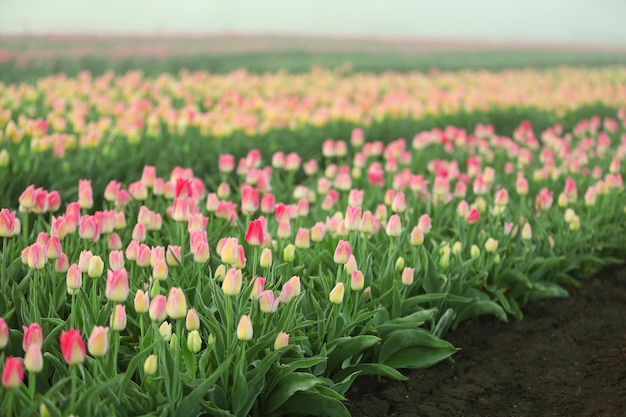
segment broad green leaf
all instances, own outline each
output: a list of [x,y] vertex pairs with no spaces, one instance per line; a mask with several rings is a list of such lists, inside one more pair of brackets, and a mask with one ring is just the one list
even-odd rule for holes
[[482,315],[489,314],[495,315],[499,320],[507,322],[507,318],[506,313],[501,306],[492,301],[484,300],[476,301],[471,304],[460,309],[458,313],[452,328],[455,329],[459,324],[465,320]]
[[[387,365],[398,368],[396,365],[399,362],[393,358],[397,353],[410,348],[419,353],[431,355],[431,350],[433,358],[440,357],[436,352],[443,352],[444,358],[455,352],[455,348],[449,343],[437,337],[422,329],[405,329],[392,332],[383,342],[379,355],[378,361]],[[433,362],[429,359],[423,362],[427,363]],[[420,358],[414,358],[417,364]],[[445,352],[449,352],[446,356]]]
[[305,391],[319,384],[324,383],[321,379],[309,373],[301,372],[294,372],[281,379],[269,395],[264,408],[264,413],[270,413],[276,410],[282,405],[294,394],[299,391]]
[[404,328],[417,328],[426,322],[426,321],[431,319],[437,310],[436,308],[431,308],[431,309],[419,311],[403,317],[397,318],[380,325],[376,326],[376,328],[381,336],[383,338],[393,331]]
[[265,417],[294,416],[302,415],[306,416],[327,417],[350,417],[350,414],[344,404],[339,400],[317,392],[303,391],[305,392],[297,392],[288,399],[279,409]]
[[442,337],[447,331],[452,324],[456,316],[456,310],[452,309],[453,308],[448,308],[444,314],[440,317],[432,332],[436,337]]
[[342,379],[349,375],[350,373],[360,371],[360,375],[374,375],[392,379],[397,380],[406,380],[407,378],[394,368],[384,364],[376,363],[362,363],[340,371],[335,375],[335,379]]
[[526,302],[535,301],[546,298],[568,298],[569,294],[567,291],[557,284],[548,282],[534,282],[533,285],[533,289],[524,295],[524,301]]
[[[344,395],[354,382],[361,373],[361,371],[355,371],[350,374],[346,376],[338,382],[330,386],[329,388],[338,393]],[[340,379],[335,376],[336,380]]]
[[329,352],[328,359],[327,370],[333,371],[346,359],[355,355],[366,349],[378,344],[381,340],[379,337],[371,335],[363,335],[359,336],[338,338],[331,342],[332,347],[332,351]]

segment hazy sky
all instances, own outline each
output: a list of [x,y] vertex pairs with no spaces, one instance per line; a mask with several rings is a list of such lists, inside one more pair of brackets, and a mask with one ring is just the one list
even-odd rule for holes
[[371,36],[494,39],[508,40],[587,43],[626,44],[626,0],[314,0],[34,0],[0,0],[0,33],[48,33],[52,32],[91,33],[156,33],[161,32],[228,33],[276,33]]

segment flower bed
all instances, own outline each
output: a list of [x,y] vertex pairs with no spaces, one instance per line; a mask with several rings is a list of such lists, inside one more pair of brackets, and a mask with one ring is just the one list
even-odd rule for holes
[[[45,190],[35,183],[20,194],[18,211],[3,209],[0,213],[2,244],[0,344],[4,361],[1,396],[7,414],[41,411],[53,415],[198,415],[272,416],[302,414],[349,416],[342,397],[359,374],[403,379],[398,369],[427,367],[453,355],[456,348],[441,338],[462,321],[487,313],[503,320],[522,317],[520,306],[534,299],[568,296],[562,285],[576,285],[576,278],[588,276],[624,254],[624,197],[621,161],[626,153],[625,111],[615,117],[583,119],[569,133],[557,124],[539,134],[525,121],[509,137],[496,134],[491,126],[479,125],[471,132],[453,127],[420,132],[408,140],[370,141],[366,130],[354,130],[348,140],[326,140],[316,155],[275,152],[266,160],[257,148],[238,159],[225,153],[211,160],[220,173],[207,179],[198,178],[191,169],[178,167],[170,172],[146,165],[141,176],[124,183],[111,179],[102,196],[94,195],[90,179],[82,179],[72,197],[67,190]],[[44,136],[31,131],[31,145]],[[19,162],[34,164],[27,153]],[[93,206],[102,197],[101,211]]]

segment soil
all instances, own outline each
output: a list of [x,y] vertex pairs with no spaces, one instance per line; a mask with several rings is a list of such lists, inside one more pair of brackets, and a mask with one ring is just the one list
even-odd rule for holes
[[557,416],[592,416],[611,417],[626,416],[626,267],[608,269],[594,278],[583,281],[581,287],[569,289],[570,298],[545,300],[528,305],[524,310],[525,316],[521,321],[502,323],[490,317],[482,317],[466,323],[445,338],[462,350],[453,356],[453,360],[440,363],[428,369],[403,372],[409,379],[405,381],[392,381],[366,377],[359,378],[347,394],[349,409],[353,417],[408,416],[446,417]]

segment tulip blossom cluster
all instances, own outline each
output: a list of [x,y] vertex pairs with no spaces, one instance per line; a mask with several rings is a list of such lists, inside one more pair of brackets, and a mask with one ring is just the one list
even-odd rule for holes
[[[326,140],[317,156],[275,153],[266,161],[256,148],[244,155],[220,154],[219,177],[205,182],[194,169],[178,167],[167,173],[152,165],[145,166],[140,177],[126,184],[111,179],[100,200],[88,179],[81,179],[74,195],[61,208],[61,200],[34,184],[25,189],[14,210],[0,210],[4,306],[15,305],[0,312],[0,348],[3,354],[1,395],[11,395],[25,383],[31,396],[18,397],[24,406],[59,388],[59,399],[41,404],[91,416],[98,401],[81,402],[79,376],[88,374],[84,384],[102,385],[101,402],[118,395],[137,414],[151,413],[155,404],[171,400],[188,412],[184,395],[203,392],[201,408],[223,407],[237,415],[250,415],[254,404],[261,416],[276,410],[265,409],[291,391],[338,400],[327,393],[354,374],[375,368],[393,376],[392,368],[423,366],[452,355],[455,349],[439,337],[462,321],[480,314],[521,317],[521,305],[532,299],[568,294],[562,287],[574,279],[562,271],[593,271],[605,265],[617,249],[625,250],[622,234],[625,223],[623,160],[626,156],[625,111],[612,118],[583,120],[567,133],[558,124],[540,133],[524,122],[510,137],[497,135],[492,127],[480,125],[472,132],[450,126],[418,133],[409,140],[368,141],[366,130],[355,129],[348,140]],[[101,97],[84,97],[111,119],[101,129],[204,129],[211,112],[187,108],[178,112],[145,100],[133,101],[131,113]],[[272,387],[288,383],[294,370],[311,374],[312,386],[273,392]],[[43,141],[50,127],[42,122],[28,124],[29,134]],[[138,77],[121,79],[117,87],[150,88],[150,83]],[[408,359],[402,343],[414,343],[424,357]],[[82,86],[111,87],[112,79],[84,79]],[[166,77],[154,82],[154,93],[173,87]],[[77,103],[75,128],[81,126],[80,117],[88,107]],[[46,101],[61,109],[61,89]],[[185,79],[178,92],[194,91],[194,83]],[[258,383],[282,371],[280,382]],[[245,111],[250,97],[239,97],[234,99]],[[375,361],[377,367],[358,367],[361,360]],[[82,133],[97,142],[91,131],[97,123]],[[395,89],[396,101],[410,100]],[[341,83],[346,93],[357,94]],[[69,91],[77,87],[67,79]],[[267,111],[258,104],[253,111]]]
[[[439,73],[407,73],[357,74],[350,76],[325,70],[317,70],[298,75],[279,73],[259,75],[238,71],[225,75],[215,75],[204,72],[182,73],[177,77],[165,74],[149,79],[134,71],[117,77],[111,71],[99,76],[83,73],[77,77],[51,77],[38,80],[37,84],[0,85],[0,116],[0,129],[4,138],[15,143],[28,139],[32,152],[52,151],[59,158],[76,148],[93,149],[113,136],[122,136],[132,143],[166,134],[180,138],[189,131],[202,136],[227,136],[240,131],[252,136],[278,128],[296,128],[306,125],[320,126],[336,121],[366,124],[388,118],[419,118],[425,115],[521,106],[560,112],[600,101],[607,105],[626,105],[625,74],[620,67],[589,69],[562,67],[551,71],[513,70],[496,73],[483,72]],[[143,181],[129,186],[128,191],[115,197],[114,186],[106,195],[106,199],[119,198],[121,205],[130,193],[136,200],[147,196]],[[276,154],[273,165],[289,171],[299,169],[301,156],[295,154]],[[322,152],[325,158],[341,157],[348,152],[344,141],[325,142]],[[228,156],[219,160],[220,172],[227,174],[241,168]],[[39,113],[12,119],[10,113],[21,113],[20,106],[39,108],[39,102],[44,103]],[[80,207],[91,205],[89,194],[80,192]],[[44,200],[32,201],[34,209],[40,210]],[[362,142],[365,136],[356,136],[352,143]],[[309,161],[308,172],[316,168]],[[381,172],[372,170],[370,175],[378,176]],[[0,153],[0,162],[8,157]],[[338,182],[349,180],[347,175]]]

